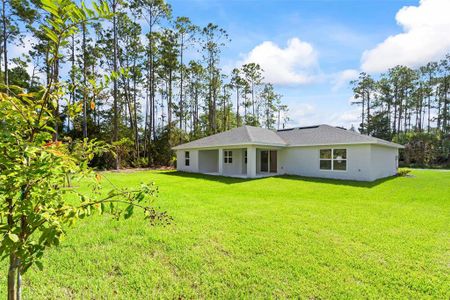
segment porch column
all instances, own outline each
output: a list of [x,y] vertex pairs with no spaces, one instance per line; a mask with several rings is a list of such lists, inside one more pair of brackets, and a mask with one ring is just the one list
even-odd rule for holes
[[224,159],[223,154],[223,150],[224,149],[220,148],[218,150],[218,172],[219,174],[223,174],[223,161]]
[[247,148],[247,177],[251,178],[256,177],[256,147],[254,146],[250,146],[248,147]]

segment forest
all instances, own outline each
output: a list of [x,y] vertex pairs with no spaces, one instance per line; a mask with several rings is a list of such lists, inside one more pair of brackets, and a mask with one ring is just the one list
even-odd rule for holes
[[[296,296],[303,293],[310,298],[351,297],[371,293],[393,278],[397,284],[380,292],[397,295],[399,291],[413,296],[444,295],[442,265],[428,263],[432,258],[443,256],[440,252],[429,253],[430,245],[442,244],[446,236],[441,229],[446,220],[445,207],[434,207],[446,198],[439,185],[446,186],[448,180],[444,172],[416,171],[408,178],[398,176],[373,183],[310,179],[274,178],[249,181],[245,184],[235,184],[245,179],[225,178],[202,180],[175,172],[97,172],[98,169],[169,166],[175,163],[171,146],[246,124],[272,129],[283,128],[287,121],[288,108],[272,84],[264,82],[264,72],[258,64],[250,62],[226,72],[221,67],[222,53],[230,39],[226,31],[216,24],[194,25],[188,17],[173,16],[171,6],[162,0],[104,1],[86,3],[70,0],[1,0],[0,18],[0,257],[6,272],[3,277],[8,299],[20,300],[25,286],[25,297],[71,298],[75,296],[140,298],[151,293],[164,293],[168,298],[222,296],[234,299],[250,291],[266,295]],[[423,166],[444,166],[449,164],[449,55],[443,59],[416,70],[399,66],[375,79],[363,72],[353,83],[355,104],[361,107],[360,132],[404,144],[404,164]],[[324,247],[330,232],[319,220],[332,220],[337,216],[344,226],[337,229],[344,238],[367,237],[357,245],[380,245],[395,252],[382,252],[371,262],[366,259],[367,247],[337,249],[344,253],[356,253],[354,257],[335,258],[334,240]],[[373,273],[382,280],[378,283],[355,290],[354,284],[338,289],[323,289],[324,282],[341,282],[354,275],[355,265],[362,281],[373,282]],[[299,261],[293,250],[284,246],[301,244],[311,230],[327,234],[311,236],[304,257],[312,250],[324,264]],[[426,239],[418,241],[414,235],[399,248],[398,235],[409,237],[412,223],[404,224],[405,219],[411,220]],[[385,222],[386,208],[391,214],[394,202],[408,203],[414,201],[414,210],[399,206],[394,218],[399,223]],[[403,251],[409,259],[380,272],[380,258],[396,259]],[[95,218],[85,226],[70,227],[88,217],[109,214],[109,219]],[[327,279],[323,264],[344,271]],[[262,251],[269,254],[256,261],[251,260],[261,254],[261,241],[275,241]],[[312,270],[301,281],[308,285],[294,286],[303,270]],[[370,192],[366,205],[360,205],[362,188]],[[48,248],[60,246],[66,234],[73,236],[63,247],[51,252]],[[130,225],[119,223],[132,217],[138,210],[143,220],[131,219]],[[175,229],[155,229],[155,225],[167,226],[175,222]],[[309,225],[305,228],[290,228],[293,223]],[[16,56],[20,46],[28,53]],[[355,214],[354,202],[363,209]],[[174,268],[181,270],[174,281]],[[236,243],[236,233],[240,234],[241,243]],[[271,274],[268,281],[259,274]],[[131,257],[122,253],[134,253],[140,256]],[[420,200],[427,205],[417,209]],[[298,216],[299,222],[293,222],[292,215]],[[255,200],[255,194],[267,195]],[[393,223],[397,231],[390,235]],[[213,266],[206,274],[204,266]],[[405,271],[404,265],[416,266]],[[288,212],[288,217],[274,212]],[[410,258],[411,249],[418,255]],[[282,255],[274,260],[274,252]],[[316,206],[304,205],[304,200]],[[255,240],[255,230],[261,235]],[[314,198],[302,199],[307,194]]]
[[365,73],[360,73],[359,78],[351,82],[354,94],[353,104],[361,108],[360,116],[361,120],[358,130],[359,132],[405,145],[405,149],[400,153],[403,164],[411,166],[426,167],[450,166],[450,53],[438,62],[430,62],[416,69],[398,65],[376,79]]
[[[99,168],[141,167],[172,165],[175,159],[170,148],[177,144],[246,124],[274,129],[283,127],[287,120],[288,107],[283,104],[273,85],[264,81],[263,71],[257,63],[247,63],[234,69],[228,74],[221,69],[221,53],[231,40],[227,32],[215,23],[196,25],[186,16],[174,16],[170,5],[162,0],[139,0],[127,1],[111,0],[105,3],[111,12],[110,18],[91,19],[78,25],[78,31],[70,33],[61,48],[57,61],[52,61],[49,44],[55,40],[50,32],[40,25],[49,19],[48,7],[52,7],[52,1],[2,0],[1,13],[1,81],[7,87],[19,86],[29,92],[37,92],[50,83],[65,83],[58,97],[54,111],[54,139],[68,143],[85,138],[96,139],[110,144],[115,156],[107,152],[96,156],[92,164]],[[22,47],[31,40],[29,51],[19,57],[9,58],[11,46]],[[79,114],[72,119],[70,110],[73,104]],[[87,6],[96,4],[83,4],[86,10],[95,10]],[[47,10],[41,9],[44,2]]]
[[[136,0],[128,1],[110,0],[104,3],[112,13],[108,18],[93,18],[77,25],[78,30],[70,33],[61,45],[57,61],[52,60],[50,44],[57,38],[41,25],[49,20],[52,1],[22,0],[2,0],[0,40],[0,80],[4,91],[17,86],[32,94],[53,83],[62,85],[54,110],[53,138],[71,145],[86,138],[102,141],[110,145],[111,150],[97,155],[91,164],[100,169],[131,167],[154,167],[175,165],[175,159],[171,148],[175,145],[246,124],[274,129],[283,128],[288,121],[288,108],[273,85],[264,81],[264,71],[257,63],[247,63],[226,72],[221,67],[221,56],[231,39],[227,32],[217,24],[194,24],[188,16],[173,16],[171,5],[162,0]],[[413,166],[448,166],[450,147],[450,109],[449,104],[450,82],[450,54],[440,60],[415,69],[404,66],[398,66],[375,78],[362,72],[358,79],[351,82],[354,94],[354,104],[361,108],[361,119],[358,132],[406,145],[400,156],[403,164]],[[10,49],[27,46],[28,52],[10,59]],[[82,6],[88,11],[95,9],[93,2]],[[70,110],[77,110],[73,118]]]

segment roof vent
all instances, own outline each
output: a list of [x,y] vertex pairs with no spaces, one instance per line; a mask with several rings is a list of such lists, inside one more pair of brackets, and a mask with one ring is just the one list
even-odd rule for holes
[[320,127],[317,125],[313,126],[298,127],[297,129],[301,130],[304,129],[312,129]]
[[320,126],[318,125],[314,125],[316,126],[311,126],[297,127],[285,129],[281,129],[277,130],[277,132],[290,131],[294,130],[311,129],[317,128]]

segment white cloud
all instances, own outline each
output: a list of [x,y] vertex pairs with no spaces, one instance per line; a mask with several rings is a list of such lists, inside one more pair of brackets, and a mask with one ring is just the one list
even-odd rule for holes
[[358,128],[360,121],[360,109],[356,108],[342,111],[338,112],[333,112],[317,111],[315,106],[307,103],[300,103],[296,105],[289,105],[289,110],[288,115],[290,119],[287,127],[312,126],[312,125],[327,124],[333,126],[341,126],[349,129],[352,125],[356,128]]
[[240,63],[248,63],[252,62],[260,64],[264,71],[265,81],[270,82],[275,84],[286,85],[305,84],[310,83],[314,79],[318,64],[317,61],[317,53],[310,43],[302,41],[298,38],[293,38],[287,41],[287,46],[282,48],[271,41],[266,41],[258,45],[245,56],[245,59]]
[[315,108],[312,104],[304,103],[295,103],[297,104],[293,104],[289,105],[289,109],[288,114],[289,117],[293,122],[298,123],[303,119],[307,117],[311,117],[314,113],[315,112]]
[[336,75],[332,81],[333,85],[332,90],[336,91],[345,86],[348,86],[350,81],[358,78],[359,74],[359,71],[354,69],[347,69],[343,71],[342,71],[337,74]]
[[321,122],[315,124],[327,124],[333,126],[338,126],[343,127],[349,129],[353,125],[356,129],[359,127],[360,119],[360,109],[356,108],[353,109],[345,110],[344,111],[332,113],[325,116],[324,117]]
[[348,125],[355,124],[360,122],[360,113],[361,113],[360,109],[351,109],[353,110],[346,111],[338,115],[334,116],[334,122],[337,124],[342,123],[346,125]]
[[385,40],[374,48],[370,50],[365,51],[362,56],[362,70],[369,72],[381,72],[400,64],[415,67],[433,60],[438,59],[450,51],[450,0],[421,0],[419,6],[406,6],[400,9],[396,15],[396,21],[402,27],[404,32],[396,35],[390,36]]

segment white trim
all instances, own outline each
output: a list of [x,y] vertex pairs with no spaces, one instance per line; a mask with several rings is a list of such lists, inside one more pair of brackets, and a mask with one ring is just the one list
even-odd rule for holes
[[[184,151],[184,164],[186,167],[190,166],[190,151],[188,150],[189,151]],[[185,163],[188,162],[187,164]]]
[[[256,149],[259,150],[260,154],[260,173],[263,174],[278,174],[278,155],[279,157],[278,149],[264,148],[260,148]],[[267,172],[261,171],[261,154],[263,151],[267,151],[268,152],[268,156],[267,160],[268,166]],[[270,166],[271,161],[270,154],[271,151],[276,151],[277,159],[277,171],[275,172],[271,172],[270,169],[271,164]]]
[[208,149],[229,148],[245,148],[249,146],[264,146],[271,147],[284,148],[288,146],[287,144],[282,144],[274,143],[276,144],[270,143],[237,143],[239,144],[234,144],[210,146],[195,146],[189,147],[191,146],[186,146],[181,145],[173,147],[172,150],[177,150],[194,149],[198,150],[203,149]]
[[[227,164],[232,164],[233,156],[233,152],[234,151],[226,149],[228,150],[224,150],[224,163]],[[230,161],[231,158],[231,163]]]
[[287,145],[287,148],[298,147],[308,147],[321,146],[319,147],[326,146],[331,147],[335,145],[376,145],[383,146],[391,148],[403,149],[405,147],[401,145],[396,146],[394,145],[389,145],[381,143],[375,142],[356,142],[350,143],[346,142],[348,143],[335,143],[315,144],[310,144],[294,145],[290,145],[292,144]]

